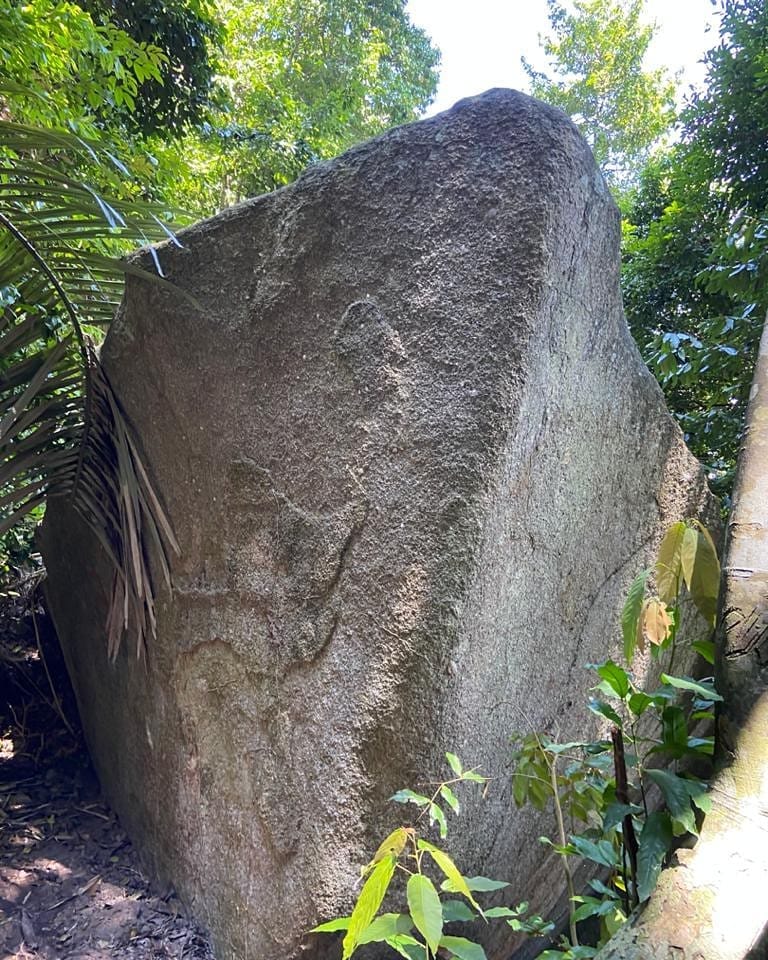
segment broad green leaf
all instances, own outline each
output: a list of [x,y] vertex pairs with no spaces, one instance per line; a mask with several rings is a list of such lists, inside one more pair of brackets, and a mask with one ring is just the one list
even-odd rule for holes
[[351,917],[342,917],[324,923],[312,928],[311,933],[322,932],[326,932],[330,933],[348,929]]
[[617,863],[617,855],[612,843],[607,840],[592,841],[584,837],[578,836],[571,836],[569,846],[573,846],[579,855],[595,863],[612,868],[616,867]]
[[631,664],[638,642],[641,637],[639,629],[640,614],[643,603],[646,585],[650,570],[645,570],[638,575],[630,586],[621,616],[621,622],[624,645],[624,656],[627,663]]
[[437,892],[431,880],[425,874],[412,874],[409,879],[407,885],[407,899],[410,915],[418,931],[422,934],[432,953],[436,955],[442,934],[443,918],[441,903]]
[[605,717],[613,722],[617,727],[621,728],[623,724],[620,717],[613,707],[605,703],[594,698],[591,698],[588,703],[588,707],[592,712]]
[[679,590],[681,574],[681,551],[687,525],[681,521],[670,526],[663,538],[658,551],[655,573],[658,592],[661,600],[668,605],[673,604],[677,597]]
[[635,805],[612,802],[607,806],[603,819],[603,831],[607,833],[622,822],[624,817],[636,814],[643,809]]
[[491,892],[506,888],[510,885],[509,883],[495,880],[481,876],[474,876],[472,877],[465,877],[464,879],[468,888],[475,892]]
[[554,755],[559,755],[565,752],[571,751],[578,748],[585,748],[591,744],[583,741],[572,741],[565,743],[546,743],[544,746],[545,751]]
[[701,639],[691,643],[691,647],[705,659],[710,665],[714,665],[716,649],[713,641],[705,639]]
[[401,956],[408,960],[425,960],[425,945],[408,934],[400,934],[389,938],[385,942]]
[[717,693],[713,685],[704,681],[696,681],[688,677],[676,677],[663,673],[660,678],[663,683],[678,689],[694,692],[700,697],[708,701],[716,701],[720,702],[723,698]]
[[482,914],[482,910],[474,898],[466,880],[461,874],[449,855],[421,838],[418,842],[419,849],[429,853],[435,863],[445,876],[450,885],[442,884],[442,889],[461,894]]
[[613,888],[609,887],[602,881],[598,879],[593,879],[589,881],[590,887],[596,892],[601,894],[606,898],[618,900],[619,898],[619,893]]
[[640,902],[646,901],[650,896],[656,884],[665,857],[671,846],[673,839],[672,827],[668,814],[661,812],[655,812],[648,815],[639,840],[638,856],[637,889]]
[[513,798],[516,806],[521,807],[524,805],[528,797],[529,776],[526,772],[529,767],[528,764],[518,763],[512,778],[512,782]]
[[688,745],[688,728],[686,714],[682,707],[671,705],[664,708],[662,712],[662,729],[663,747],[672,757],[679,759],[686,753]]
[[612,899],[599,899],[592,897],[574,898],[582,904],[574,910],[574,920],[578,922],[593,916],[603,916],[613,912],[616,908],[616,902]]
[[440,942],[440,947],[445,949],[453,956],[459,958],[459,960],[487,960],[485,952],[479,944],[460,937],[448,936],[444,936]]
[[694,835],[698,834],[695,821],[695,816],[692,806],[694,799],[706,796],[706,787],[701,781],[684,778],[669,771],[653,769],[646,771],[646,777],[659,787],[663,795],[672,820],[673,828],[677,827]]
[[638,691],[631,694],[628,700],[628,704],[630,709],[634,715],[640,717],[653,702],[651,697],[641,691]]
[[430,801],[428,797],[417,793],[409,789],[403,789],[398,791],[388,799],[395,802],[404,803],[412,802],[420,806],[426,806]]
[[464,922],[476,919],[476,915],[464,901],[454,900],[444,900],[442,904],[443,919],[444,923],[455,922]]
[[460,810],[460,805],[458,799],[453,791],[445,784],[443,784],[440,789],[440,793],[445,801],[453,811],[454,813],[458,814]]
[[374,867],[363,886],[350,918],[349,925],[343,944],[342,960],[347,960],[354,952],[360,941],[360,936],[372,922],[385,896],[393,875],[397,859],[395,855],[389,854],[382,858]]
[[445,757],[451,769],[459,778],[463,772],[461,763],[459,759],[455,754],[446,751]]
[[519,912],[508,907],[502,906],[494,907],[485,910],[485,916],[488,918],[510,918],[519,916]]
[[613,692],[621,699],[628,695],[630,688],[630,682],[626,671],[610,660],[597,666],[596,671],[601,678],[605,681]]
[[400,934],[407,934],[414,925],[411,919],[407,914],[387,913],[379,916],[364,930],[358,941],[360,945],[368,943],[385,941]]

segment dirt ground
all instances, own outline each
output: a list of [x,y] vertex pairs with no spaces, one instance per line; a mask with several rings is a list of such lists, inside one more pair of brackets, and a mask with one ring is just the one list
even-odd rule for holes
[[0,960],[148,960],[155,957],[176,960],[216,960],[203,931],[187,916],[172,890],[158,890],[142,872],[129,841],[111,810],[104,804],[81,737],[72,695],[55,638],[38,599],[36,577],[0,597]]

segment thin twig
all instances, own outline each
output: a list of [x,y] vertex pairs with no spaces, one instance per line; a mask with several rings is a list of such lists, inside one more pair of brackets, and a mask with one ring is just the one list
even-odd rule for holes
[[[569,897],[569,925],[571,940],[571,946],[578,947],[579,943],[575,919],[575,899],[576,893],[572,875],[568,861],[568,854],[563,852],[561,856],[564,869]],[[565,848],[567,844],[563,815],[559,796],[557,780],[556,757],[549,761],[545,755],[545,759],[549,766],[554,799],[554,804],[561,847]]]

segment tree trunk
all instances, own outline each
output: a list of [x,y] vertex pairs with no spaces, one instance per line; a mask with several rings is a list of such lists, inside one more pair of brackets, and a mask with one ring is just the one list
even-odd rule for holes
[[718,771],[712,787],[712,808],[695,849],[679,851],[675,865],[665,870],[645,910],[634,915],[598,954],[599,960],[754,960],[768,957],[768,319],[764,328],[752,388],[724,555],[718,652],[719,656],[717,686],[725,701],[718,720]]

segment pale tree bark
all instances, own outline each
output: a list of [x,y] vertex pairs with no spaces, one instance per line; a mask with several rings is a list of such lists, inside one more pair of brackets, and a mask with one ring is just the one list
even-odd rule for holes
[[718,651],[719,660],[717,686],[725,701],[718,722],[718,771],[712,786],[712,811],[707,815],[701,837],[693,850],[679,851],[676,864],[664,871],[647,907],[632,917],[598,954],[599,960],[753,960],[768,957],[768,319],[765,325],[755,371],[724,554]]

